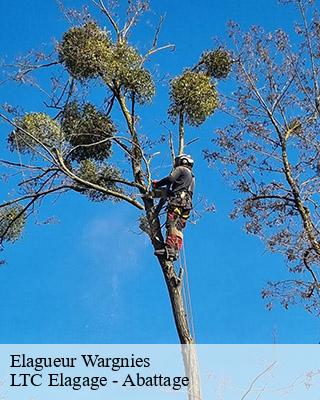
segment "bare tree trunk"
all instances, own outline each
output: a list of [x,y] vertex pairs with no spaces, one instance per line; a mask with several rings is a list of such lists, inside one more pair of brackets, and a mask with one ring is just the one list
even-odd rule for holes
[[[159,256],[158,259],[163,272],[169,295],[177,332],[182,346],[183,361],[186,375],[189,379],[188,400],[201,400],[200,383],[196,351],[194,344],[194,340],[191,335],[182,295],[182,279],[177,285],[177,276],[172,262],[166,260],[164,256]],[[120,107],[126,120],[128,128],[130,132],[133,143],[132,152],[132,165],[133,175],[136,183],[143,185],[143,181],[141,163],[141,148],[134,124],[134,116],[129,112],[124,98],[119,91],[114,91],[119,103]],[[149,234],[152,243],[155,250],[157,250],[163,246],[164,241],[161,229],[160,221],[158,215],[155,211],[154,202],[152,198],[144,197],[143,200],[150,229]],[[184,149],[184,116],[181,111],[179,118],[179,155],[183,153]]]
[[[181,345],[183,359],[186,377],[187,375],[189,379],[188,398],[190,400],[201,400],[201,394],[200,379],[197,358],[196,349],[194,339],[191,334],[182,294],[182,279],[177,284],[177,275],[174,269],[173,262],[167,260],[163,257],[157,257],[162,270],[167,287],[172,309],[174,319],[177,332]],[[144,201],[150,228],[150,238],[155,249],[161,248],[163,241],[160,222],[158,216],[154,214],[153,200],[149,199],[145,199]]]
[[188,397],[189,400],[201,400],[201,386],[199,369],[198,362],[197,353],[195,344],[189,344],[187,345],[181,344],[183,359],[186,374],[189,378]]
[[196,349],[194,339],[191,335],[182,295],[182,280],[177,286],[177,277],[172,262],[159,260],[166,282],[171,303],[173,314],[178,335],[180,340],[185,372],[189,379],[188,396],[188,400],[201,400],[201,391],[200,380]]
[[184,121],[184,115],[182,111],[181,111],[179,115],[179,144],[178,155],[180,155],[184,153],[185,142],[185,138]]

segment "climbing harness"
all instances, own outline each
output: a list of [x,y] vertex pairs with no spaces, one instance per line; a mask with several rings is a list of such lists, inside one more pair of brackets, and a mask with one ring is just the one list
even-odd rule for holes
[[167,199],[168,197],[168,189],[166,187],[162,187],[160,188],[153,188],[151,191],[150,195],[152,198]]

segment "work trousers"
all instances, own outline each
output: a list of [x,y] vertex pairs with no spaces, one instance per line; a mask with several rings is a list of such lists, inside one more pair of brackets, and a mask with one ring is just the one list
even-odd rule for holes
[[186,208],[175,204],[171,204],[169,202],[167,214],[166,227],[166,246],[169,254],[173,259],[177,259],[180,251],[183,245],[183,229],[185,228],[188,217],[189,219],[191,209],[190,207]]

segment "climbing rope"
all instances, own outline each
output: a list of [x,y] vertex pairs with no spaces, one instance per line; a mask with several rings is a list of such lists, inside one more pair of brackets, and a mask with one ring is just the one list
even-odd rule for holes
[[190,331],[194,341],[196,341],[195,334],[195,330],[193,314],[191,296],[189,281],[189,277],[186,259],[185,251],[185,247],[184,244],[180,253],[180,268],[184,271],[185,277],[183,280],[183,291],[182,289],[183,299],[186,306],[187,319],[190,327]]
[[[185,250],[184,244],[180,253],[180,268],[184,268],[185,278],[183,281],[183,300],[186,306],[186,310],[188,322],[190,329],[191,334],[195,344],[196,343],[195,330],[193,315],[191,297],[190,291],[189,278],[187,266]],[[197,352],[194,353],[195,357],[196,371],[198,371],[198,378],[200,383],[200,378],[199,371],[200,369],[198,356]]]

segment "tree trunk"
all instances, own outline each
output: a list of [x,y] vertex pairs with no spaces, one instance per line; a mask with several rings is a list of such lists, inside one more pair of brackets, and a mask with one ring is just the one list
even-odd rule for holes
[[188,400],[201,400],[201,393],[200,380],[197,356],[195,342],[191,335],[182,295],[182,281],[177,284],[177,276],[172,262],[159,259],[165,279],[170,299],[177,332],[180,340],[185,372],[189,379],[188,396]]
[[185,141],[184,121],[184,113],[181,111],[179,115],[179,142],[178,155],[182,155],[184,153]]
[[[182,276],[180,282],[176,279],[178,278],[174,268],[173,262],[166,260],[165,257],[159,256],[158,260],[162,270],[167,287],[170,300],[176,328],[180,340],[185,372],[186,376],[189,378],[188,397],[189,400],[201,400],[200,378],[199,373],[196,350],[194,339],[191,335],[187,315],[183,301],[182,290]],[[150,229],[149,235],[153,245],[154,249],[158,249],[162,247],[164,242],[161,230],[160,220],[154,210],[154,203],[152,199],[145,198],[144,201],[147,217]]]

